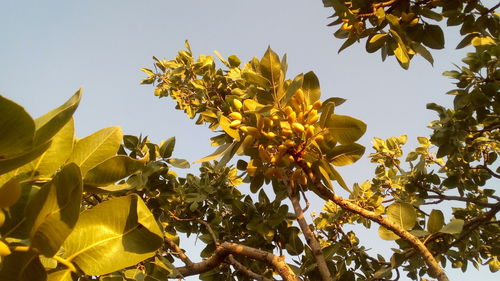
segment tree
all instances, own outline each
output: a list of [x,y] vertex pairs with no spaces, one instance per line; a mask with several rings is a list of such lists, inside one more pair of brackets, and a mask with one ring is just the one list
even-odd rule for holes
[[[320,99],[319,81],[312,71],[287,80],[286,56],[280,57],[269,47],[261,59],[255,58],[243,65],[237,56],[224,57],[216,53],[224,68],[218,68],[212,56],[193,57],[189,44],[172,60],[154,58],[155,70],[143,68],[147,76],[141,83],[155,85],[155,95],[174,99],[187,116],[217,133],[210,141],[216,147],[213,153],[197,161],[202,163],[198,175],[177,176],[172,168],[189,168],[189,161],[171,157],[176,143],[173,137],[155,145],[142,136],[123,135],[119,127],[106,128],[81,139],[75,139],[72,116],[80,102],[80,90],[61,106],[34,120],[20,105],[0,96],[0,108],[5,117],[0,120],[0,280],[166,280],[198,275],[201,280],[385,280],[398,279],[402,271],[414,280],[427,276],[448,281],[443,268],[449,263],[465,271],[470,263],[476,267],[487,264],[492,272],[499,269],[499,226],[496,215],[500,208],[500,198],[486,184],[500,177],[500,168],[493,168],[499,152],[499,124],[498,17],[492,8],[484,8],[478,1],[391,1],[374,3],[365,1],[323,1],[334,6],[341,32],[349,34],[345,46],[365,37],[388,55],[394,54],[403,67],[407,67],[413,51],[428,57],[421,44],[429,46],[439,32],[422,18],[439,15],[465,27],[464,44],[472,43],[476,49],[464,59],[465,66],[444,74],[457,80],[452,110],[432,103],[428,107],[438,113],[439,119],[431,124],[432,136],[418,138],[420,146],[403,156],[404,135],[383,140],[375,137],[370,158],[377,165],[373,179],[348,187],[335,167],[353,163],[364,154],[365,148],[355,142],[365,133],[366,124],[353,117],[335,114],[335,108],[346,100],[340,98]],[[382,239],[395,240],[399,246],[390,257],[371,255],[347,225],[356,224],[369,228],[374,222]],[[205,244],[200,262],[192,262],[192,254],[181,249],[192,235]],[[305,215],[311,197],[324,199],[325,208],[308,222]],[[464,207],[451,209],[445,202],[462,202]],[[251,194],[238,185],[248,183]]]

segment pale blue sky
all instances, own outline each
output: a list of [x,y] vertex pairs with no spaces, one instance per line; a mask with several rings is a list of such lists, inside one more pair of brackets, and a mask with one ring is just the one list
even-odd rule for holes
[[[153,96],[151,86],[138,85],[144,75],[138,68],[152,66],[151,56],[171,58],[184,46],[184,40],[188,39],[195,54],[213,54],[214,49],[226,56],[237,54],[244,62],[254,56],[260,57],[269,44],[278,54],[288,53],[289,78],[312,69],[320,79],[323,99],[337,95],[349,100],[336,111],[364,120],[368,125],[367,133],[360,141],[371,151],[370,141],[374,137],[386,137],[407,134],[413,148],[416,136],[428,136],[427,122],[435,119],[434,113],[424,109],[427,102],[450,103],[452,99],[443,94],[454,87],[441,73],[460,61],[467,50],[453,50],[459,38],[455,29],[445,31],[448,40],[446,50],[434,51],[436,61],[434,68],[420,57],[414,59],[409,71],[402,70],[392,57],[383,64],[379,54],[368,54],[364,49],[364,43],[352,46],[338,55],[337,51],[342,42],[331,35],[336,30],[327,26],[332,10],[323,8],[321,1],[277,0],[237,1],[233,0],[189,1],[145,0],[141,1],[107,0],[28,1],[2,0],[0,4],[0,93],[24,106],[35,117],[59,105],[82,86],[84,95],[76,115],[77,135],[82,137],[106,126],[121,125],[126,134],[147,135],[157,142],[174,135],[178,139],[174,156],[194,161],[206,155],[213,149],[207,139],[213,135],[206,127],[197,126],[181,112],[174,110],[174,103],[168,99],[159,99]],[[366,159],[341,170],[349,184],[371,178],[374,168]],[[470,278],[493,278],[491,274],[479,273],[471,266],[467,275],[449,270],[453,281]],[[373,249],[389,245],[376,237],[372,238]]]

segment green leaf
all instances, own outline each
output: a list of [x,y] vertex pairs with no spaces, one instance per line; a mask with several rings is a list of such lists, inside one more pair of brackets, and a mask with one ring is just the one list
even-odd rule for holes
[[420,12],[422,16],[426,17],[427,18],[432,19],[436,21],[438,21],[442,20],[443,16],[440,14],[436,12],[435,12],[429,8],[425,7],[423,8],[422,8]]
[[82,181],[80,171],[77,165],[70,163],[62,168],[54,177],[51,181],[44,185],[41,190],[37,193],[29,204],[26,210],[26,214],[28,225],[32,225],[30,234],[31,242],[31,247],[36,249],[45,256],[50,257],[57,253],[60,247],[75,225],[80,211],[80,203],[82,195]]
[[21,195],[21,187],[19,181],[16,179],[11,179],[5,183],[1,186],[0,187],[0,208],[8,208],[16,203],[19,199]]
[[440,231],[444,225],[444,217],[443,212],[439,210],[433,209],[430,214],[427,225],[427,230],[431,233],[435,233]]
[[124,155],[118,155],[107,159],[88,171],[84,178],[84,183],[89,185],[98,186],[104,186],[112,184],[118,181],[127,177],[144,167],[144,162],[140,160],[134,159]]
[[33,161],[22,167],[20,169],[24,171],[34,171],[39,176],[50,176],[56,172],[66,161],[72,153],[74,142],[74,122],[71,118],[62,129],[58,131],[56,135],[52,139],[50,147],[39,157]]
[[71,98],[59,107],[51,111],[36,119],[35,120],[36,129],[35,133],[34,142],[35,145],[41,144],[46,142],[52,138],[72,117],[78,106],[81,98],[81,89],[79,89]]
[[172,154],[174,149],[176,140],[175,137],[172,137],[168,139],[161,143],[159,152],[162,158],[167,158],[171,157]]
[[330,167],[332,175],[332,179],[336,181],[343,189],[350,193],[352,193],[352,192],[345,182],[340,174],[335,168],[331,167]]
[[329,151],[327,156],[329,161],[336,166],[343,166],[351,164],[357,161],[363,155],[365,151],[365,147],[361,145],[356,143],[351,143],[353,144],[335,146],[334,148]]
[[261,75],[251,70],[246,70],[242,72],[242,77],[250,83],[255,84],[262,87],[266,88],[270,86],[270,81]]
[[404,46],[398,43],[395,49],[393,50],[396,57],[399,62],[404,69],[408,69],[409,65],[410,58],[406,49]]
[[6,257],[2,257],[2,261],[0,271],[0,280],[5,281],[45,281],[47,277],[45,269],[40,261],[39,256],[36,252],[32,251],[26,252],[18,252],[14,251],[13,253]]
[[273,86],[276,86],[281,79],[281,63],[278,55],[269,47],[268,48],[265,53],[260,62],[260,70],[263,76],[269,80]]
[[194,163],[206,162],[211,161],[217,159],[223,155],[227,150],[232,148],[233,143],[227,143],[220,146],[211,154],[205,157],[198,160],[194,161]]
[[317,77],[314,73],[315,72],[310,71],[305,74],[303,78],[303,83],[302,87],[305,97],[307,104],[311,105],[315,103],[316,101],[320,99],[321,94],[319,81]]
[[222,115],[220,117],[220,125],[223,130],[230,136],[234,139],[238,141],[240,141],[240,136],[238,130],[230,127],[231,120],[228,118]]
[[86,275],[102,275],[134,265],[146,259],[155,255],[155,251],[163,244],[162,233],[153,215],[140,197],[136,193],[128,196],[111,199],[81,213],[76,226],[63,245],[65,251],[63,257],[77,265]]
[[384,240],[393,241],[391,240],[396,240],[400,239],[400,237],[390,230],[386,229],[385,227],[379,226],[378,233],[380,237]]
[[443,32],[441,28],[437,25],[433,25],[427,24],[428,25],[424,25],[424,31],[425,35],[422,38],[422,43],[430,48],[435,49],[443,49],[444,47],[445,41]]
[[366,48],[367,52],[372,53],[378,50],[384,45],[387,40],[388,33],[378,33],[377,34],[373,34],[366,42]]
[[458,234],[462,231],[464,224],[464,220],[460,219],[453,219],[449,222],[451,223],[446,224],[439,232],[443,233],[454,234]]
[[405,203],[394,203],[387,208],[387,213],[389,220],[398,224],[407,230],[413,228],[416,223],[417,219],[417,215],[415,209],[411,204]]
[[0,95],[0,110],[2,117],[0,120],[0,160],[6,158],[10,158],[10,157],[20,153],[25,152],[32,147],[35,129],[35,125],[34,121],[24,108],[12,101]]
[[12,158],[4,159],[0,159],[0,175],[10,171],[20,167],[32,161],[44,153],[50,146],[52,142],[48,142],[41,145],[35,147],[19,155],[17,155]]
[[333,137],[335,141],[344,144],[350,144],[356,141],[365,133],[366,129],[366,124],[359,120],[349,116],[339,115],[334,114],[325,122],[325,126],[329,129],[328,133]]
[[287,105],[291,98],[296,92],[298,89],[302,87],[304,79],[304,75],[302,73],[298,75],[297,75],[287,88],[286,93],[284,97],[284,101]]
[[412,44],[412,48],[432,65],[433,65],[434,61],[434,60],[431,53],[423,46],[421,44],[415,43],[416,44]]
[[300,255],[304,250],[304,245],[299,236],[300,232],[300,230],[296,227],[289,227],[287,230],[288,234],[287,238],[287,242],[285,246],[286,249],[290,255]]
[[73,152],[67,162],[74,162],[79,165],[83,176],[91,169],[103,161],[115,155],[119,148],[122,138],[122,132],[120,127],[109,127],[100,130],[76,142]]
[[342,52],[343,50],[347,48],[353,44],[357,41],[356,37],[349,37],[341,46],[338,51],[338,53]]
[[190,168],[190,165],[188,161],[183,159],[171,158],[167,160],[168,163],[175,167],[185,169]]
[[471,33],[469,34],[468,34],[460,41],[456,47],[456,49],[460,49],[465,47],[471,44],[471,42],[475,37],[479,37],[481,35],[478,33]]

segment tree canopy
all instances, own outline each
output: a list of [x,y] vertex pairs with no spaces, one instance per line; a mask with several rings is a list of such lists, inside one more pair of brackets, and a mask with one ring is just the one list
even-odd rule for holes
[[[163,280],[197,276],[201,280],[398,280],[403,274],[414,280],[448,280],[445,268],[488,267],[493,273],[500,269],[500,226],[496,217],[500,207],[500,197],[495,194],[500,171],[495,165],[500,149],[500,102],[497,97],[500,84],[497,6],[487,8],[478,1],[323,1],[325,6],[334,8],[333,25],[342,24],[334,36],[346,39],[343,49],[367,37],[367,52],[381,51],[383,58],[394,55],[404,69],[414,54],[420,54],[432,63],[433,59],[427,48],[440,49],[444,45],[443,27],[435,22],[445,18],[448,26],[458,25],[464,38],[458,47],[474,46],[456,69],[443,73],[454,80],[455,87],[446,93],[453,97],[452,109],[430,102],[427,108],[437,113],[437,120],[430,123],[431,136],[418,138],[419,147],[406,149],[407,136],[403,135],[382,139],[375,137],[369,158],[375,165],[374,178],[348,186],[336,167],[352,164],[364,155],[365,147],[356,142],[365,134],[367,124],[353,116],[336,114],[336,108],[347,101],[339,96],[322,100],[319,80],[312,71],[287,78],[287,58],[268,48],[262,56],[244,63],[235,55],[194,55],[187,40],[184,48],[172,60],[153,57],[154,68],[142,68],[146,76],[141,83],[154,85],[154,95],[173,99],[181,110],[198,125],[205,125],[215,133],[210,141],[215,150],[194,163],[201,163],[199,173],[180,176],[174,171],[191,167],[189,161],[174,157],[175,136],[156,144],[141,136],[124,135],[119,127],[107,127],[83,138],[76,138],[73,117],[82,96],[80,89],[62,105],[38,118],[32,118],[23,107],[0,95],[0,280],[60,280]],[[373,254],[352,229],[352,225],[377,229],[380,239],[396,241],[391,255]],[[199,254],[184,250],[195,239],[205,246]],[[323,210],[309,213],[308,208],[312,199],[324,201]]]

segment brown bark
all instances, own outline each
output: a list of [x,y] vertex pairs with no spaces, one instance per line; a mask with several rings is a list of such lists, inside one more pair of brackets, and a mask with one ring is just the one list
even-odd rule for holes
[[178,275],[169,278],[181,278],[189,276],[201,274],[217,267],[224,262],[229,255],[237,255],[252,259],[257,260],[272,266],[285,281],[300,281],[300,280],[291,269],[285,261],[284,257],[275,255],[265,251],[258,249],[234,243],[225,242],[217,246],[213,254],[207,259],[201,262],[195,263],[181,267],[176,268]]
[[410,243],[415,250],[421,255],[427,265],[432,271],[439,281],[449,281],[447,275],[426,246],[419,239],[397,224],[380,215],[365,209],[333,193],[333,192],[322,185],[318,184],[316,186],[319,193],[326,198],[328,198],[342,208],[375,222],[384,227],[390,230],[403,239]]
[[305,219],[304,213],[300,205],[298,194],[292,190],[292,187],[288,184],[285,183],[287,188],[289,198],[292,204],[296,217],[296,219],[303,233],[307,243],[311,249],[312,252],[315,259],[321,276],[323,281],[331,281],[332,279],[331,274],[329,270],[320,245],[317,239],[314,234],[310,229],[308,224]]

